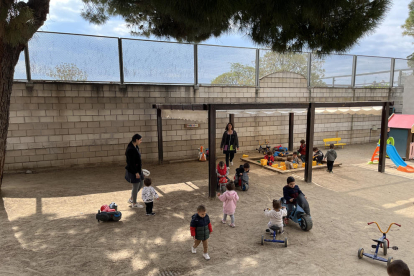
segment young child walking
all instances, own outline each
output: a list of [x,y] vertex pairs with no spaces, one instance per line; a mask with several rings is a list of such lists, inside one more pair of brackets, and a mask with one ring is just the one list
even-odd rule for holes
[[227,215],[229,215],[231,219],[231,224],[228,225],[233,228],[235,227],[235,222],[234,215],[238,199],[240,198],[235,190],[235,186],[233,181],[231,181],[226,184],[227,191],[220,195],[220,193],[217,194],[218,198],[223,202],[223,215],[222,224],[226,224]]
[[275,226],[279,228],[280,233],[284,233],[283,226],[283,216],[287,216],[287,212],[286,208],[281,206],[281,204],[280,200],[273,200],[273,210],[267,209],[265,211],[265,216],[269,218],[270,220],[268,223],[268,227],[270,231],[270,232],[273,236],[272,230],[270,230],[272,226]]
[[144,183],[145,186],[144,187],[142,191],[142,199],[144,202],[146,206],[146,214],[147,216],[151,216],[155,215],[155,212],[153,212],[153,203],[154,199],[159,199],[159,197],[157,193],[153,187],[151,187],[152,181],[151,183],[151,178],[145,178]]
[[192,253],[196,254],[196,248],[201,242],[203,245],[204,252],[203,256],[206,260],[210,260],[210,257],[208,253],[208,241],[210,233],[213,231],[210,221],[209,217],[206,212],[206,209],[204,205],[197,206],[197,213],[193,215],[190,225],[191,236],[192,236],[194,240],[194,244],[191,249]]
[[334,144],[330,144],[330,148],[326,153],[325,157],[327,160],[327,172],[332,173],[333,173],[333,169],[334,161],[336,160],[337,156],[337,154],[334,148]]

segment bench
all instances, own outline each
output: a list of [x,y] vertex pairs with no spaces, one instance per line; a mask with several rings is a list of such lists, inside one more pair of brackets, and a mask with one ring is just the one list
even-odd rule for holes
[[[345,143],[339,143],[341,140],[341,138],[326,138],[328,139],[323,139],[323,140],[325,144],[325,148],[330,146],[330,144],[334,144],[336,146],[342,146],[342,148],[347,144]],[[332,143],[335,142],[337,143]]]

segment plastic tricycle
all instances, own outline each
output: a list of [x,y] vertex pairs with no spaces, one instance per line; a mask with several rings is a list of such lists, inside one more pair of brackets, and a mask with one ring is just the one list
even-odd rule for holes
[[[277,233],[280,230],[278,226],[273,225],[269,228],[272,230],[273,230],[273,239],[265,239],[263,234],[261,237],[261,245],[264,245],[264,242],[283,243],[286,248],[288,245],[288,239],[286,238],[283,240],[278,240],[276,239]],[[270,230],[268,229],[266,229],[266,232],[270,232]]]
[[265,141],[266,145],[260,145],[259,143],[259,148],[255,149],[258,150],[259,153],[266,154],[269,150],[270,152],[270,146],[268,141],[266,139]]
[[[313,226],[313,224],[311,216],[306,213],[302,207],[301,208],[297,202],[296,205],[293,206],[293,210],[289,213],[288,212],[288,216],[284,218],[284,224],[287,225],[289,220],[289,219],[298,224],[302,230],[307,231],[311,230]],[[286,199],[282,197],[280,200],[283,206],[287,207]]]
[[[390,257],[387,259],[378,256],[378,252],[380,247],[384,248],[383,249],[383,255],[385,256],[387,255],[387,251],[389,247],[389,241],[386,237],[386,235],[389,231],[392,225],[394,224],[400,227],[402,226],[396,223],[392,223],[390,224],[388,229],[386,232],[382,231],[380,227],[376,221],[372,222],[368,223],[368,225],[375,223],[377,226],[379,230],[383,235],[381,238],[377,239],[373,239],[373,241],[377,243],[376,245],[372,245],[372,248],[375,248],[375,254],[372,254],[364,253],[364,248],[360,248],[358,251],[358,257],[360,260],[364,256],[368,257],[372,259],[384,262],[386,262],[388,266],[393,260],[393,257]],[[394,249],[392,250],[398,250],[398,246],[394,246],[390,248]]]

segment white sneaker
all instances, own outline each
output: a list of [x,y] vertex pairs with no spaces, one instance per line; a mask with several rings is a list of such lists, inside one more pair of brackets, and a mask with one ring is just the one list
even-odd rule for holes
[[206,260],[210,260],[210,257],[208,253],[204,253],[203,256]]
[[196,247],[195,249],[192,245],[191,250],[191,251],[194,255],[196,252]]
[[230,162],[231,166],[233,166],[233,161]]
[[128,202],[126,202],[132,204],[133,203],[132,199],[128,199]]
[[129,207],[134,208],[143,208],[144,206],[137,203],[138,204],[133,204]]

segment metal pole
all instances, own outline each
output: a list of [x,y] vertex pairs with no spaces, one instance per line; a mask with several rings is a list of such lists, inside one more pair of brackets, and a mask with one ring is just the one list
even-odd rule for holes
[[402,86],[402,72],[400,69],[399,71],[398,86]]
[[289,113],[289,138],[288,149],[289,151],[293,151],[293,147],[294,133],[294,113]]
[[312,182],[312,172],[313,150],[314,131],[315,111],[315,104],[313,103],[309,103],[309,105],[307,115],[307,119],[306,140],[306,149],[305,180],[308,184]]
[[386,158],[385,160],[386,155],[387,139],[388,128],[389,108],[389,102],[385,102],[383,106],[381,122],[381,128],[380,147],[379,156],[378,171],[384,173],[385,171],[385,164]]
[[26,71],[27,81],[30,82],[32,81],[31,76],[30,60],[29,53],[28,44],[26,44],[24,49],[25,61]]
[[118,46],[119,62],[120,80],[121,85],[124,84],[124,78],[123,57],[122,42],[122,38],[118,38]]
[[389,87],[392,88],[394,83],[394,76],[395,62],[395,58],[392,58],[391,61],[390,76],[390,78]]
[[307,85],[309,89],[311,86],[311,68],[312,62],[311,64],[312,58],[312,54],[310,53],[308,53],[308,61],[307,68],[308,66],[307,79]]
[[193,53],[194,57],[194,85],[197,86],[198,84],[198,45],[196,44],[194,44],[194,55]]
[[353,58],[352,68],[351,85],[352,88],[355,88],[356,72],[357,60],[357,56],[354,55]]
[[208,134],[209,156],[209,198],[215,198],[216,194],[217,186],[217,178],[215,170],[216,170],[215,164],[216,160],[216,111],[214,105],[208,103]]
[[335,87],[335,77],[333,77],[332,80],[332,87]]
[[163,164],[163,145],[162,126],[162,111],[161,109],[157,109],[157,125],[158,143],[158,160],[160,165]]
[[235,127],[234,122],[234,114],[229,114],[229,123],[231,123],[234,130]]
[[256,49],[256,53],[255,68],[255,84],[256,88],[259,88],[260,86],[260,82],[259,78],[260,74],[260,54],[259,49]]

